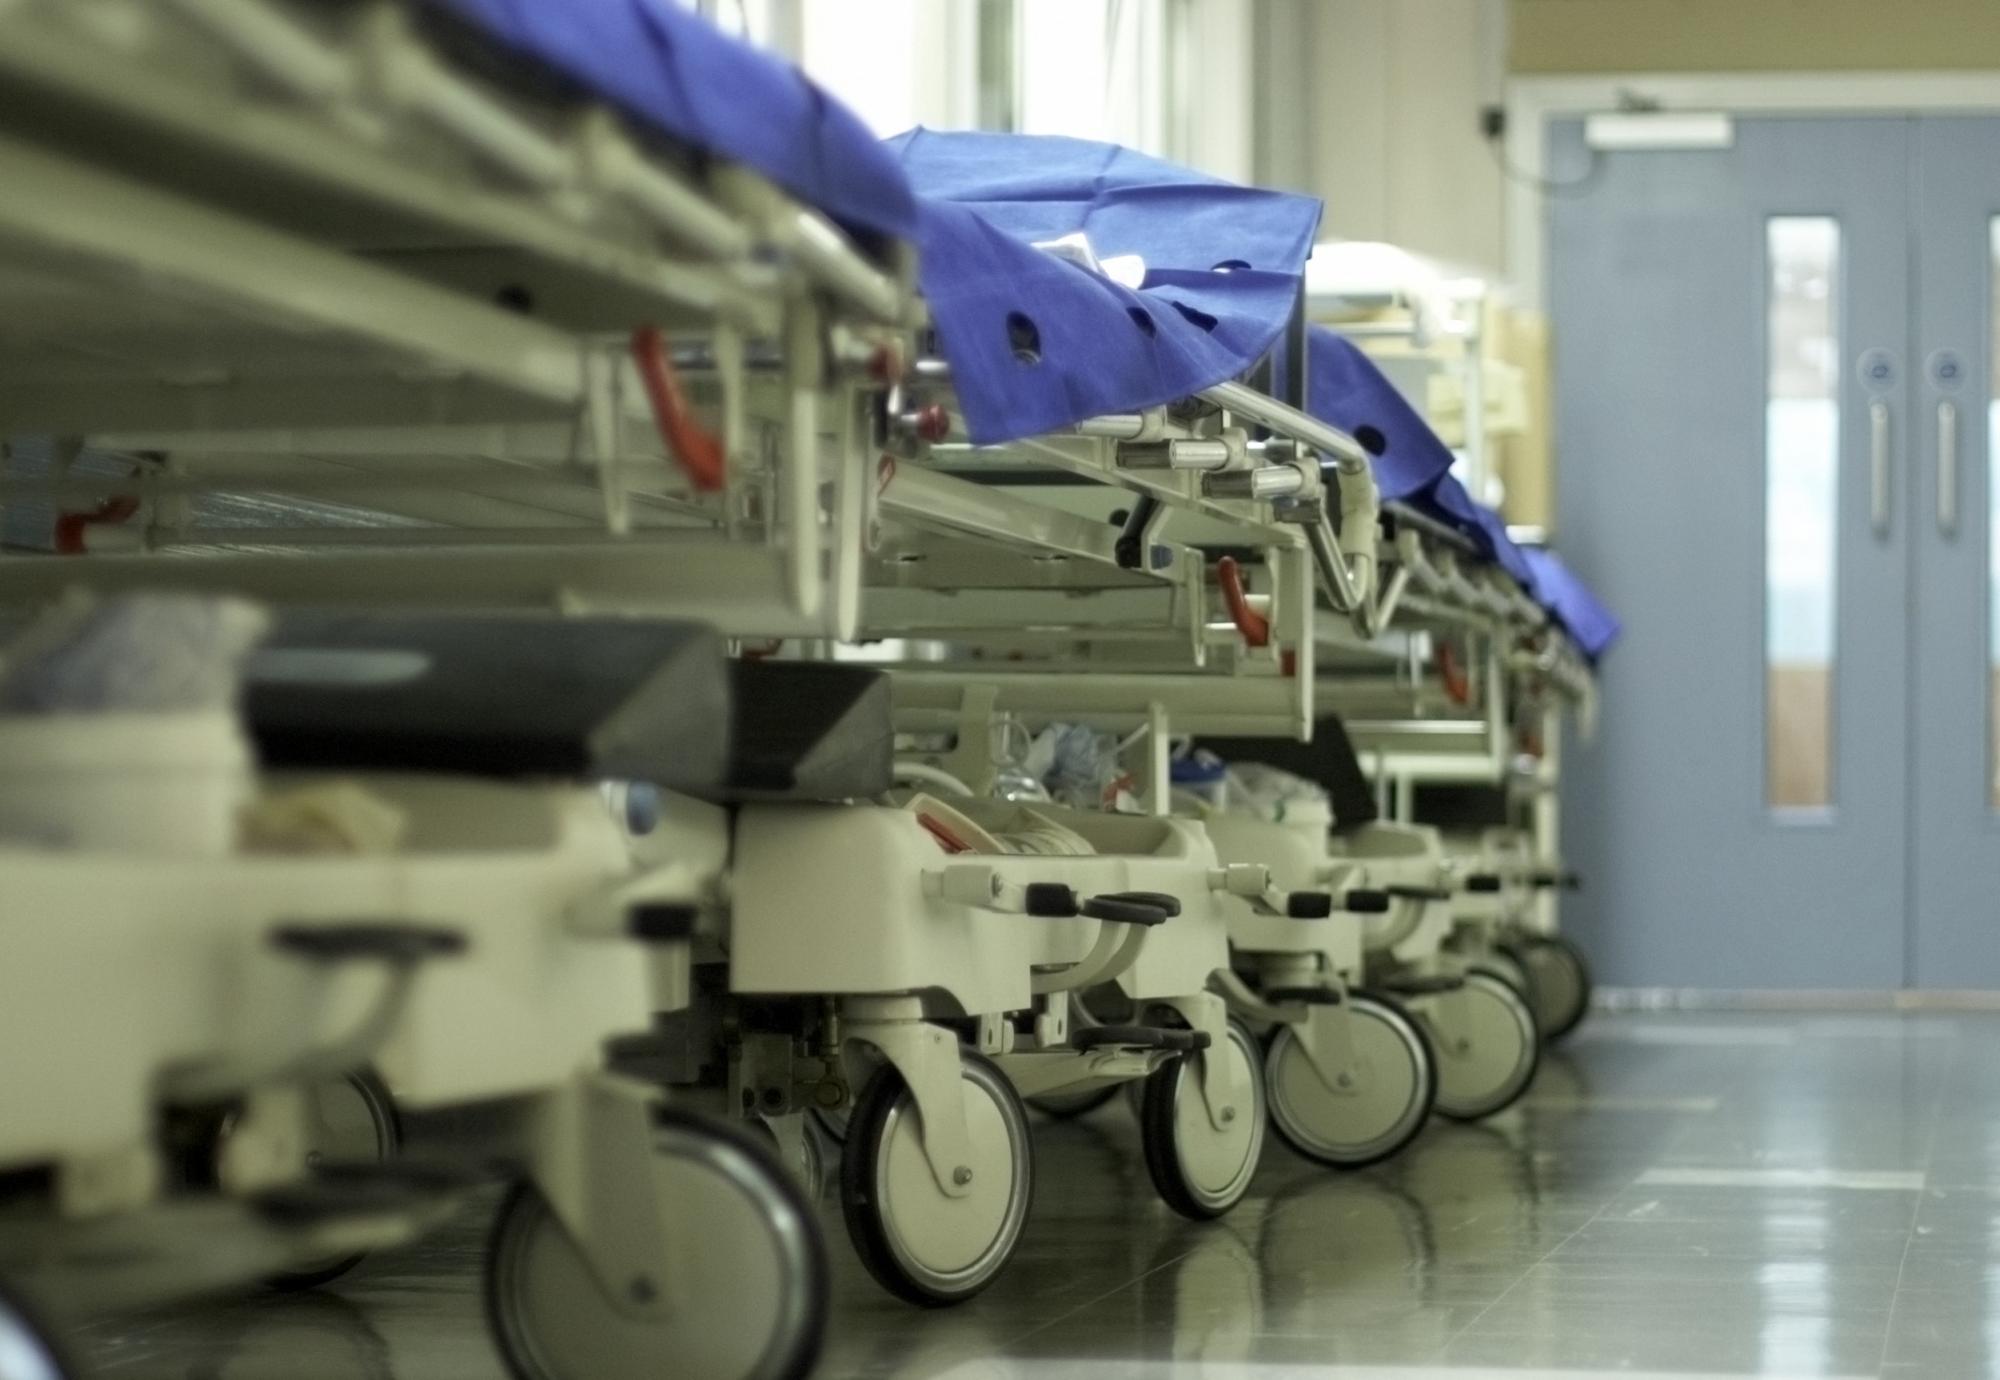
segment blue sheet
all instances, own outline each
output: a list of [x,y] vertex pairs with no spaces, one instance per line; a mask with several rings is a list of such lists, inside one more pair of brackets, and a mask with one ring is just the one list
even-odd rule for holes
[[[1311,415],[1352,435],[1374,456],[1373,471],[1384,500],[1409,500],[1446,476],[1454,460],[1450,450],[1366,353],[1333,330],[1314,325],[1309,328],[1306,409]],[[1278,369],[1279,382],[1289,377],[1290,361],[1281,357]]]
[[1594,662],[1612,646],[1622,633],[1622,624],[1590,591],[1578,577],[1551,551],[1535,548],[1524,548],[1524,555],[1533,574],[1536,597],[1569,633],[1584,653]]
[[917,230],[916,206],[905,176],[860,119],[788,64],[728,35],[673,0],[427,0],[430,4],[467,20],[509,48],[529,56],[694,149],[749,166],[852,229],[909,240]]
[[1497,513],[1475,501],[1456,477],[1447,473],[1428,486],[1404,499],[1412,508],[1444,524],[1467,538],[1479,555],[1499,565],[1525,589],[1533,593],[1532,573],[1521,547],[1508,536],[1504,522]]
[[1456,478],[1447,474],[1439,482],[1410,499],[1413,507],[1443,521],[1470,538],[1477,549],[1503,567],[1541,607],[1548,611],[1593,662],[1615,642],[1622,630],[1620,622],[1551,551],[1520,546],[1508,536],[1501,516],[1473,500]]
[[[919,242],[922,283],[971,439],[987,445],[1067,427],[1088,418],[1171,402],[1246,371],[1269,350],[1290,315],[1321,210],[1315,199],[1236,185],[1108,144],[1059,137],[941,132],[918,129],[890,141],[921,198]],[[1099,259],[1138,254],[1147,270],[1136,291],[1031,246],[1081,232]]]

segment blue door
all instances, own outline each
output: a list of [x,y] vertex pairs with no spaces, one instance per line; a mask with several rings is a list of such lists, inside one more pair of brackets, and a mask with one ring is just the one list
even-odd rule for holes
[[[1566,758],[1565,846],[1590,888],[1564,911],[1610,984],[1731,989],[1890,989],[1915,981],[2000,982],[2000,937],[1916,916],[1969,913],[1975,881],[1929,886],[1935,851],[1972,848],[1993,864],[1991,808],[1963,811],[1949,834],[1931,815],[1968,805],[1985,758],[1984,488],[1961,463],[1961,544],[1929,561],[1937,530],[1929,492],[1936,408],[1918,328],[1916,265],[1929,252],[1924,187],[1992,177],[1945,161],[1988,149],[1987,167],[2000,168],[2000,141],[1989,126],[1949,138],[1910,118],[1739,119],[1729,149],[1590,152],[1579,121],[1552,129],[1551,169],[1568,186],[1549,200],[1560,546],[1626,619],[1629,634],[1604,667],[1601,737]],[[1984,344],[1957,336],[1960,454],[1984,446]],[[1985,311],[1990,273],[1940,261],[1938,290],[1965,313]],[[1930,685],[1939,642],[1955,638],[1953,685]]]

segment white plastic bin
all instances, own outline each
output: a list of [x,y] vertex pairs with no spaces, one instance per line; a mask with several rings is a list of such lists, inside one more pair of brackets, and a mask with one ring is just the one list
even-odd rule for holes
[[254,788],[254,758],[235,716],[226,710],[177,713],[38,714],[0,716],[0,843],[190,856],[218,856],[234,851],[238,816]]

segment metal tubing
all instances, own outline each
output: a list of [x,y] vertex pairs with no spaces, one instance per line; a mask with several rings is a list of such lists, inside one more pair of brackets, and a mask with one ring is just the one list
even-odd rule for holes
[[1244,498],[1264,501],[1296,495],[1306,487],[1307,477],[1297,466],[1289,464],[1274,464],[1247,470],[1232,470],[1209,473],[1203,476],[1202,486],[1205,496],[1217,498]]
[[1237,383],[1226,381],[1202,390],[1199,395],[1202,399],[1291,437],[1333,457],[1343,473],[1364,474],[1369,472],[1370,461],[1368,453],[1353,437],[1301,411]]

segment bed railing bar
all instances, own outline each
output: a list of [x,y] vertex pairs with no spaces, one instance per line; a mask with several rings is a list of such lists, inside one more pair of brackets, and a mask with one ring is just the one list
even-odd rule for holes
[[1299,410],[1238,383],[1226,381],[1202,390],[1199,396],[1204,400],[1250,419],[1334,457],[1343,473],[1365,475],[1369,473],[1370,458],[1367,451],[1351,436]]

